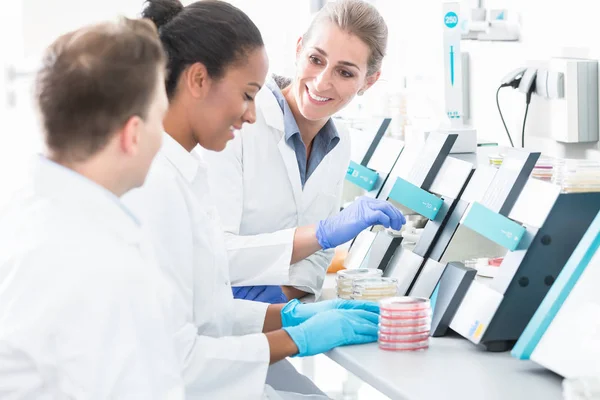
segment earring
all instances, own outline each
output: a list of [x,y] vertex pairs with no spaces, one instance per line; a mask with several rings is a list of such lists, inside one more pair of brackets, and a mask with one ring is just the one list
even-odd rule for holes
[[357,94],[359,95],[357,96],[362,96],[364,94],[364,90],[359,90]]

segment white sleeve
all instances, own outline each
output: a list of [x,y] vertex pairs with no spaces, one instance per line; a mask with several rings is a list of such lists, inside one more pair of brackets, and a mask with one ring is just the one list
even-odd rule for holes
[[265,321],[267,309],[269,305],[268,303],[238,299],[234,299],[234,309],[235,315],[234,334],[239,335],[255,333],[259,333],[263,331],[264,321]]
[[[185,350],[182,356],[184,360],[184,377],[187,389],[187,395],[194,398],[199,395],[209,398],[219,399],[234,398],[225,394],[236,387],[244,393],[244,398],[260,398],[263,392],[270,356],[270,348],[265,335],[261,333],[268,304],[243,300],[235,300],[236,319],[234,334],[244,335],[216,338],[198,335],[194,326],[189,324],[181,328],[175,336],[178,348]],[[214,385],[219,381],[224,383],[220,385]]]
[[[224,231],[230,267],[230,278],[233,286],[256,285],[283,285],[289,283],[289,272],[294,240],[295,228],[284,229],[271,233],[244,236],[239,234],[243,213],[244,199],[242,133],[233,140],[229,142],[225,150],[218,153],[200,150],[208,161],[210,166],[209,174],[211,185],[211,191],[218,209]],[[257,260],[261,262],[249,264],[246,260]]]
[[266,336],[262,333],[240,336],[221,337],[217,338],[198,335],[194,326],[188,324],[177,333],[175,338],[179,348],[188,350],[184,356],[184,379],[186,386],[186,398],[193,399],[219,399],[238,398],[242,392],[244,398],[260,399],[263,395],[269,362],[270,349]]
[[[335,249],[330,249],[326,250],[321,250],[302,260],[290,266],[290,285],[309,293],[314,293],[316,300],[320,297],[326,273],[329,266],[335,254]],[[329,217],[336,215],[339,211],[341,207],[344,177],[336,183],[336,200],[333,204],[329,212]]]

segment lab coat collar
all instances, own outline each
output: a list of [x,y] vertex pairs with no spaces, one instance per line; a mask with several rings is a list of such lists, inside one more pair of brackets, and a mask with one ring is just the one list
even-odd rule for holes
[[40,155],[33,159],[32,170],[33,188],[34,192],[46,198],[58,200],[62,203],[66,204],[73,213],[84,212],[86,217],[91,217],[98,224],[117,234],[130,243],[138,243],[140,239],[140,222],[115,194],[84,176],[68,168],[54,162]]
[[271,76],[257,95],[261,99],[257,99],[261,106],[262,113],[265,119],[266,124],[279,131],[284,133],[284,120],[282,111],[276,97],[270,89],[278,86]]
[[206,165],[199,151],[195,151],[189,152],[184,148],[173,138],[168,134],[164,132],[161,152],[169,161],[183,176],[189,183],[193,182],[197,174],[199,167]]

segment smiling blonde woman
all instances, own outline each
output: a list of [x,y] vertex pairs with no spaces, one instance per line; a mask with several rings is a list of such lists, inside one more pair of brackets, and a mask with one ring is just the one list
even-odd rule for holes
[[[347,132],[333,121],[332,116],[350,103],[353,98],[370,88],[379,79],[381,66],[386,50],[388,31],[383,18],[373,6],[362,0],[341,0],[327,4],[314,18],[306,33],[296,43],[296,76],[292,79],[273,76],[256,97],[257,116],[255,125],[245,125],[240,134],[220,153],[209,153],[213,194],[217,197],[221,219],[226,233],[231,278],[235,297],[275,303],[310,293],[319,295],[327,268],[335,250],[312,245],[315,232],[319,235],[319,222],[338,213],[341,200],[341,191],[350,157],[350,144]],[[351,216],[361,227],[365,216],[357,213]]]

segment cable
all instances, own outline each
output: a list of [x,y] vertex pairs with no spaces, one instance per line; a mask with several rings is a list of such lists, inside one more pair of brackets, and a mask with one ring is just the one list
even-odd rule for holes
[[498,88],[498,89],[496,93],[496,101],[498,110],[503,124],[510,142],[512,148],[514,145],[510,134],[506,124],[500,107],[499,100],[499,94],[500,90],[502,87],[506,87],[508,85],[503,85]]
[[522,148],[524,148],[525,129],[528,112],[530,102],[527,102],[523,121],[522,132]]
[[[536,91],[536,83],[537,69],[532,73],[534,74],[529,74],[531,77],[530,83],[526,93],[526,107],[523,121],[522,132],[522,149],[525,145],[525,130],[529,107],[533,93]],[[528,74],[531,71],[528,69],[524,76]]]
[[536,86],[534,80],[534,82],[528,90],[526,96],[526,107],[523,121],[522,132],[522,148],[524,148],[525,129],[528,112],[529,107],[532,95],[535,90]]

